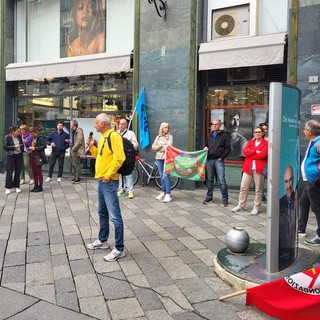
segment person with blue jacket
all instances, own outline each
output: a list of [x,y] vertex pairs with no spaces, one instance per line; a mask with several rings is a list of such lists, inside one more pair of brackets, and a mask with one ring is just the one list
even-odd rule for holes
[[65,152],[69,147],[70,138],[68,133],[64,129],[64,124],[61,120],[57,124],[57,130],[50,133],[46,140],[46,144],[52,146],[52,151],[50,156],[49,169],[48,177],[45,182],[51,181],[53,172],[57,160],[58,158],[58,176],[57,181],[60,182],[62,177],[64,161],[65,156]]
[[[309,210],[309,205],[315,214],[317,223],[317,235],[312,239],[304,241],[306,245],[313,246],[320,246],[320,122],[313,119],[306,122],[304,130],[305,137],[310,141],[306,153],[305,157],[301,165],[301,172],[303,180],[305,184],[300,203],[299,232],[300,233],[305,232],[305,228],[307,223]],[[307,208],[303,208],[304,205]]]

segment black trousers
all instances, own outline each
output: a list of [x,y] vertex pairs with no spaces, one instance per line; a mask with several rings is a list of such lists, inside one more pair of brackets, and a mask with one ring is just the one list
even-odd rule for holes
[[49,170],[48,176],[51,178],[52,178],[53,171],[57,160],[58,158],[58,177],[62,177],[63,169],[65,154],[66,153],[62,153],[54,154],[52,153],[50,157]]
[[7,155],[6,172],[5,188],[8,189],[15,188],[19,188],[20,186],[20,176],[22,168],[23,162],[23,153],[19,153],[21,154],[15,154],[8,156]]

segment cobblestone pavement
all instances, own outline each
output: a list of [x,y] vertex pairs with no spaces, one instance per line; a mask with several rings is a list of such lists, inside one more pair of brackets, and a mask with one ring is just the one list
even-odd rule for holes
[[[121,197],[121,207],[125,225],[125,240],[126,256],[115,262],[104,262],[103,257],[110,250],[87,251],[85,244],[96,239],[98,230],[97,201],[97,182],[91,179],[85,180],[80,184],[71,184],[66,176],[60,183],[54,180],[44,184],[44,193],[29,193],[29,185],[21,185],[22,193],[5,195],[3,190],[0,194],[0,280],[0,319],[168,319],[272,319],[253,307],[245,306],[245,295],[239,296],[222,302],[218,302],[218,297],[236,291],[218,277],[213,270],[213,260],[219,250],[225,246],[224,241],[225,233],[233,226],[244,226],[253,242],[265,242],[266,211],[256,216],[249,216],[251,206],[242,214],[231,213],[230,209],[237,203],[238,191],[230,191],[230,207],[224,208],[220,200],[220,192],[216,190],[213,204],[202,205],[206,189],[200,188],[194,191],[173,190],[173,202],[166,204],[155,199],[160,190],[155,187],[135,188],[135,197],[132,201],[125,197]],[[308,232],[311,238],[315,233],[315,220],[312,213]],[[108,244],[113,248],[113,230]],[[4,184],[4,175],[0,175],[0,183]]]

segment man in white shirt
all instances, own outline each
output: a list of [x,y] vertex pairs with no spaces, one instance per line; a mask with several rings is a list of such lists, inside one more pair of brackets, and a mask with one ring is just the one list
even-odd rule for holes
[[[130,175],[126,176],[120,176],[119,179],[119,188],[117,193],[119,197],[124,196],[127,190],[129,200],[134,198],[133,189],[133,178],[131,173]],[[119,129],[117,132],[123,136],[123,137],[128,139],[133,145],[136,150],[138,149],[139,144],[136,137],[135,133],[127,128],[128,124],[126,119],[122,118],[119,122]]]

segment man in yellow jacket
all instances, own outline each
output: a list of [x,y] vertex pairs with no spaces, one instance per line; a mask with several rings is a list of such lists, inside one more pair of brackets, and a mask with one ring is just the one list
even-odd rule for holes
[[104,260],[109,261],[114,261],[125,256],[124,245],[124,227],[117,193],[119,176],[118,171],[125,159],[122,137],[116,133],[111,134],[110,139],[112,148],[112,152],[109,147],[107,137],[112,133],[110,117],[106,113],[101,113],[96,117],[94,126],[97,132],[101,132],[101,136],[97,148],[94,144],[94,138],[88,138],[87,140],[92,156],[96,158],[95,171],[95,177],[98,181],[98,209],[100,230],[98,237],[94,242],[87,245],[87,248],[91,250],[98,249],[109,249],[107,241],[109,236],[109,216],[114,225],[115,237],[115,247],[108,255],[104,256]]

